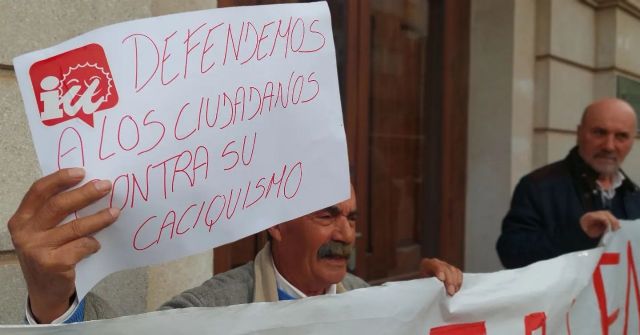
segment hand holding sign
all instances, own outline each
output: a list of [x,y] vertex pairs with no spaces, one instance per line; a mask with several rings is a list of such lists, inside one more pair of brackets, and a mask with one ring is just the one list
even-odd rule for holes
[[24,197],[18,209],[7,224],[14,244],[27,285],[32,313],[42,323],[48,323],[63,314],[69,307],[71,298],[75,291],[75,267],[78,262],[99,250],[100,244],[91,235],[115,222],[119,214],[118,209],[105,209],[91,215],[71,221],[62,225],[57,225],[67,216],[107,195],[111,189],[111,183],[107,181],[93,181],[73,190],[67,190],[80,183],[85,175],[83,169],[64,169],[42,178],[34,183]]

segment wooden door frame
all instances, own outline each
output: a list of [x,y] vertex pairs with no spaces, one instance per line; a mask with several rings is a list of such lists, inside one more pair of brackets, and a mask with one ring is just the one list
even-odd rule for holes
[[[467,150],[467,133],[470,45],[470,0],[429,0],[429,33],[427,51],[425,119],[424,125],[426,140],[424,170],[426,190],[422,208],[422,256],[427,257],[438,257],[463,269],[464,262]],[[363,276],[366,272],[366,254],[362,251],[370,249],[366,242],[370,239],[369,214],[370,195],[369,190],[369,164],[370,142],[369,122],[370,110],[370,6],[368,0],[349,1],[348,16],[349,21],[348,28],[348,45],[355,46],[347,49],[346,79],[346,122],[351,166],[354,170],[354,180],[358,201],[359,218],[357,227],[361,237],[357,243],[357,263],[356,274]]]
[[426,111],[425,126],[427,138],[427,151],[424,174],[426,178],[427,191],[424,198],[423,219],[437,221],[438,225],[425,225],[423,232],[423,256],[440,258],[463,269],[464,263],[467,157],[467,135],[470,45],[470,18],[471,0],[429,0],[429,36],[427,60]]
[[356,249],[356,265],[355,274],[365,278],[367,253],[370,236],[369,225],[369,206],[370,202],[369,181],[369,111],[370,83],[370,6],[368,1],[348,1],[347,12],[347,45],[352,46],[347,48],[345,96],[345,121],[350,165],[352,172],[352,179],[358,201],[358,215]]

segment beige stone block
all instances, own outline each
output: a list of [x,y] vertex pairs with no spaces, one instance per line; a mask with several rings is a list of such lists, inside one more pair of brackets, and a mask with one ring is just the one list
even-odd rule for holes
[[0,63],[11,64],[12,58],[23,53],[51,46],[73,37],[102,26],[138,18],[150,16],[150,0],[142,1],[119,1],[115,0],[101,1],[79,0],[75,1],[53,0],[44,1],[36,0],[15,1],[7,0],[0,0],[0,7],[0,21],[2,25],[0,36],[0,45],[7,46],[0,49]]
[[0,251],[13,249],[7,229],[6,223],[17,208],[24,194],[34,180],[38,178],[41,173],[37,160],[18,87],[13,71],[0,70],[0,133],[4,135],[0,137],[0,156],[3,157],[2,169],[0,169],[0,215]]
[[187,1],[147,0],[130,1],[124,0],[105,0],[101,1],[81,0],[70,1],[60,0],[25,0],[21,1],[5,0],[0,0],[0,46],[0,64],[11,64],[13,57],[31,51],[51,46],[81,34],[100,27],[129,20],[184,11],[212,8],[216,7],[218,1],[192,0]]
[[636,138],[634,146],[632,150],[625,160],[623,164],[623,168],[626,174],[636,183],[640,183],[640,140]]
[[543,131],[541,132],[537,132],[534,137],[534,150],[533,154],[534,158],[534,165],[532,169],[533,170],[545,165],[565,158],[568,153],[576,144],[576,135],[571,133],[561,133],[555,132]]
[[547,55],[551,54],[551,2],[554,0],[540,0],[535,3],[536,17],[536,32],[535,37],[536,51],[536,55]]
[[616,40],[616,67],[623,69],[635,75],[640,76],[640,47],[640,20],[622,11],[618,11],[617,29]]
[[594,9],[578,0],[551,0],[550,48],[551,54],[566,59],[591,67],[595,66],[595,52],[596,38],[595,15]]
[[593,97],[594,101],[602,98],[609,97],[615,97],[617,93],[617,81],[616,77],[617,73],[613,70],[606,71],[601,71],[595,74],[594,90]]
[[618,10],[615,6],[610,8],[603,9],[596,11],[596,26],[597,24],[596,33],[597,38],[596,53],[596,66],[599,68],[607,68],[615,66],[617,23]]
[[213,273],[213,251],[207,251],[203,253],[194,255],[158,265],[148,267],[148,274],[147,303],[146,310],[151,311],[156,310],[159,306],[174,296],[185,290],[198,286],[203,282],[211,277]]
[[563,63],[551,60],[549,64],[549,107],[546,127],[554,129],[567,130],[572,131],[576,129],[584,109],[588,105],[593,101],[594,83],[594,73],[587,70]]
[[548,143],[549,147],[547,159],[549,163],[557,161],[565,158],[568,153],[576,144],[577,139],[576,134],[558,133],[549,133],[548,138]]
[[0,324],[23,324],[23,320],[25,311],[26,294],[26,287],[21,275],[19,264],[8,264],[0,265],[0,289],[0,296],[2,297],[0,305]]
[[515,184],[521,172],[530,169],[531,163],[532,131],[533,127],[535,92],[535,73],[536,63],[535,58],[530,56],[535,53],[536,16],[535,11],[537,4],[536,0],[521,0],[516,2],[514,20],[518,23],[514,27],[513,87],[512,130],[511,153],[512,151],[511,184]]
[[548,139],[547,132],[539,130],[540,131],[535,132],[534,136],[532,152],[533,159],[533,163],[532,170],[540,167],[548,163],[548,159],[547,155],[548,151]]
[[546,128],[549,122],[550,96],[550,82],[551,78],[550,67],[550,59],[548,58],[536,60],[535,69],[535,90],[534,113],[534,128]]
[[217,8],[217,0],[182,0],[178,1],[174,0],[151,0],[151,15],[154,16],[164,15],[188,11],[200,10],[204,9]]
[[[535,80],[536,85],[535,92],[535,103],[534,122],[535,128],[549,128],[573,131],[579,122],[582,111],[594,98],[596,81],[594,73],[581,68],[548,58],[536,61]],[[606,78],[602,76],[600,85],[608,85]],[[598,87],[599,93],[610,92],[602,90]]]

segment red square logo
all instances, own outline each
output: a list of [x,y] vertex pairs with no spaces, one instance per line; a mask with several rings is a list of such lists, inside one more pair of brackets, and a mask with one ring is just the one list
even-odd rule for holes
[[89,44],[35,63],[31,67],[29,71],[42,123],[51,126],[77,117],[92,127],[94,123],[93,116],[95,112],[114,107],[118,101],[118,96],[112,74],[103,49],[99,44]]

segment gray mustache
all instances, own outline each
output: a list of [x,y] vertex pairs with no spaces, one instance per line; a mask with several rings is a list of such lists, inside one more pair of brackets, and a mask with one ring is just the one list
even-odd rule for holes
[[335,241],[329,241],[321,246],[318,250],[317,254],[320,259],[324,258],[337,257],[349,258],[354,248],[353,244],[347,244]]

